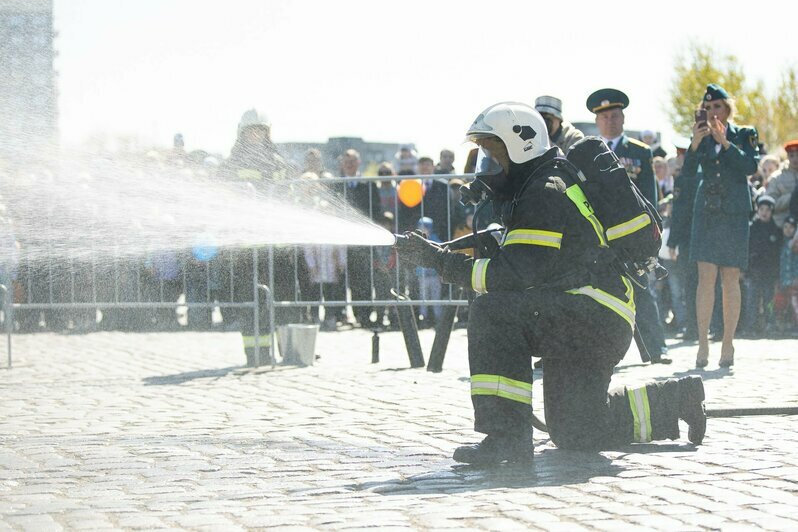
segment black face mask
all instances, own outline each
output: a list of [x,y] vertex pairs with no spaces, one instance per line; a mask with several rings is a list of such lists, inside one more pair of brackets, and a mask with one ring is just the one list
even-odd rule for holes
[[507,175],[503,167],[487,148],[479,147],[475,169],[475,179],[472,183],[461,188],[461,202],[475,204],[485,199],[492,199],[503,192],[507,188],[509,180]]

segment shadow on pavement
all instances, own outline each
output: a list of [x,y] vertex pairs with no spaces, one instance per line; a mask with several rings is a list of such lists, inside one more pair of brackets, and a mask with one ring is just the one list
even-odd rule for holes
[[399,495],[411,493],[451,493],[499,488],[522,488],[540,486],[554,486],[582,483],[594,477],[613,477],[625,470],[614,464],[613,460],[598,453],[548,449],[536,454],[531,464],[505,464],[489,467],[478,467],[458,464],[448,468],[412,476],[408,478],[359,484],[349,487],[354,491],[369,491],[386,495]]
[[197,379],[204,379],[221,378],[234,371],[240,370],[243,366],[233,366],[225,368],[202,370],[181,373],[170,375],[148,377],[142,378],[144,385],[177,385]]
[[734,374],[733,369],[729,368],[717,368],[712,370],[700,369],[694,369],[678,372],[674,372],[672,375],[673,378],[678,378],[686,376],[696,375],[701,376],[704,381],[732,377]]

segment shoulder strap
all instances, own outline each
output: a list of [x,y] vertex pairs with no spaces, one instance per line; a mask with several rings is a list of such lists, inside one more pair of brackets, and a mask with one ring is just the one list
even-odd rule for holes
[[544,169],[549,167],[563,170],[566,175],[566,188],[565,193],[568,198],[575,206],[581,215],[589,222],[597,237],[599,248],[608,248],[609,246],[606,235],[605,229],[595,214],[594,210],[579,184],[586,181],[584,174],[570,161],[563,157],[556,157],[538,167],[527,179],[514,198],[514,201],[517,201],[529,185],[539,174]]
[[[563,157],[554,157],[537,168],[526,179],[514,197],[515,201],[521,196],[532,181],[537,178],[543,169],[552,168],[564,169],[575,182],[580,181],[584,182],[586,179],[583,173],[572,163]],[[574,183],[566,183],[568,186]]]

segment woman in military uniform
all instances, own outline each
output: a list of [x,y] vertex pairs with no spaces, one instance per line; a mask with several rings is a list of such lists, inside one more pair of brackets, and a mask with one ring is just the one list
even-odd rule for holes
[[[756,172],[758,161],[758,136],[755,128],[738,126],[731,122],[735,112],[734,101],[723,88],[715,84],[709,84],[699,108],[690,147],[686,153],[682,174],[690,176],[698,175],[699,164],[703,172],[697,191],[694,207],[694,220],[691,238],[691,259],[698,262],[699,278],[696,299],[696,308],[699,343],[696,366],[703,369],[708,363],[708,330],[714,304],[716,279],[719,270],[721,276],[724,332],[719,366],[726,367],[732,366],[734,353],[733,338],[740,314],[741,300],[739,280],[741,270],[747,269],[749,232],[749,218],[752,207],[748,177]],[[698,114],[706,110],[706,119]]]

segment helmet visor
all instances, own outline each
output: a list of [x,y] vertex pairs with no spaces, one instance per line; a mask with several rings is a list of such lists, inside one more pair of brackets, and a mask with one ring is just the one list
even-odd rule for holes
[[480,146],[478,150],[475,171],[476,176],[496,176],[504,172],[503,168],[499,162],[487,148]]

